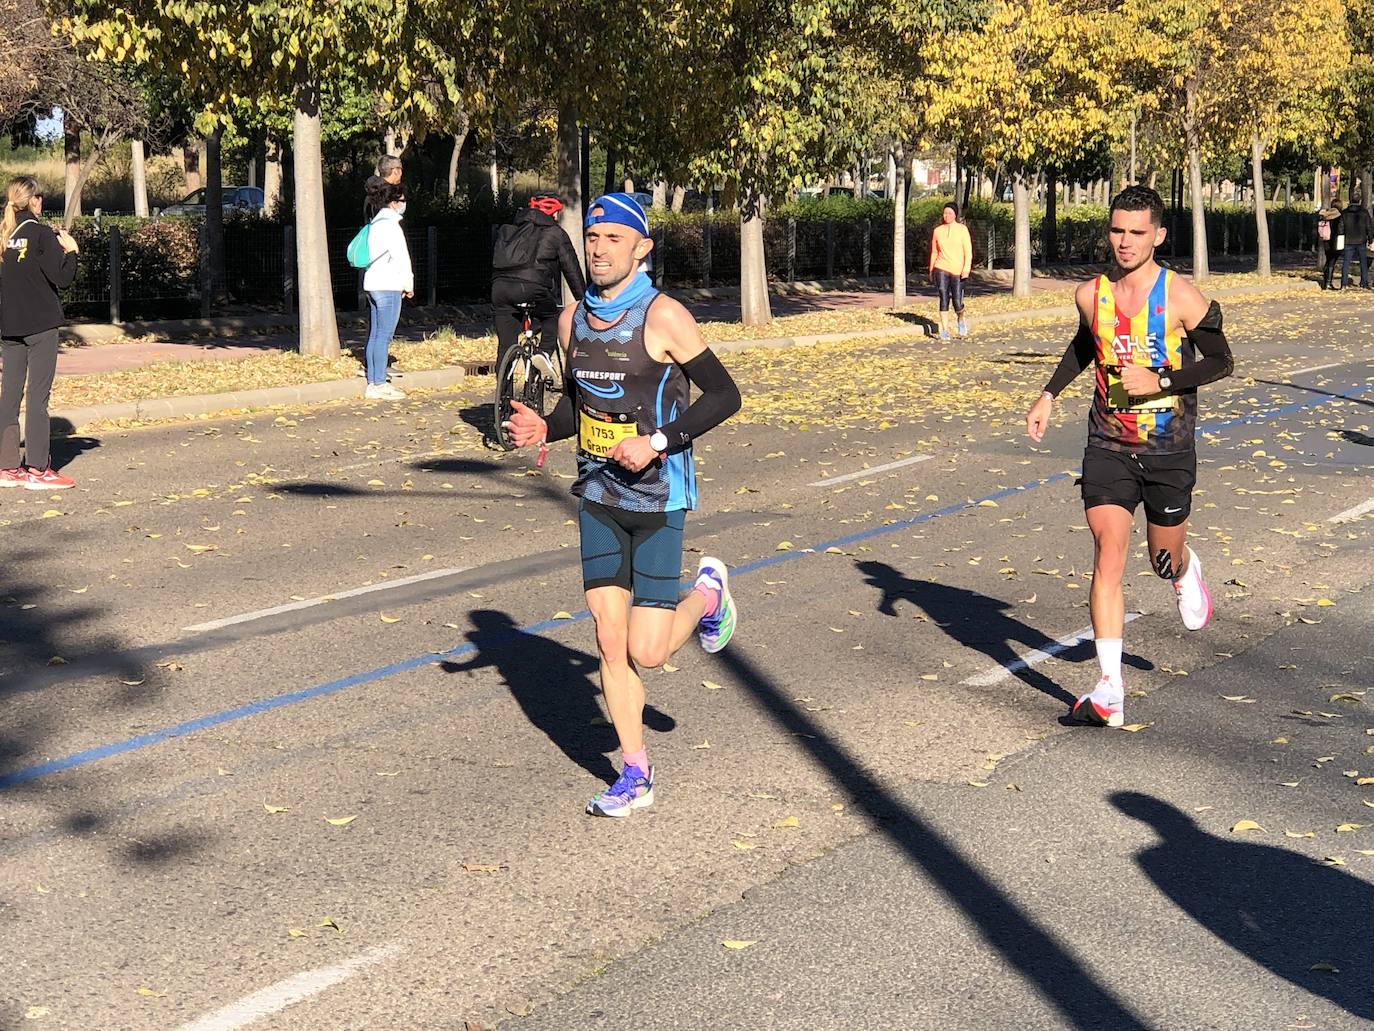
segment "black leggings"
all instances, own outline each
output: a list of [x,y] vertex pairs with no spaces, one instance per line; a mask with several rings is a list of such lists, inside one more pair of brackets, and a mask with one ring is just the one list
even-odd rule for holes
[[963,286],[963,278],[957,275],[938,269],[934,273],[940,300],[940,311],[944,312],[949,310],[952,297],[955,313],[961,315],[964,309]]
[[492,284],[492,309],[498,341],[497,362],[516,341],[523,325],[523,313],[514,305],[518,303],[533,303],[535,308],[532,314],[542,327],[541,343],[545,350],[552,351],[557,347],[557,326],[559,307],[551,291],[524,283],[498,280]]
[[0,355],[3,359],[3,373],[0,379],[0,469],[12,469],[20,466],[20,444],[19,413],[21,402],[27,396],[24,439],[26,465],[44,471],[50,464],[50,426],[48,404],[56,369],[60,332],[55,328],[20,338],[4,338],[0,343]]

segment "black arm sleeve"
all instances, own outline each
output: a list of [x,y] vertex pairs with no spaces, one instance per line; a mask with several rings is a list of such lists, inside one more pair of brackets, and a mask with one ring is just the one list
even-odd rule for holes
[[581,300],[585,292],[585,281],[581,265],[575,248],[567,233],[561,229],[557,229],[559,263],[563,276],[566,280],[572,293],[576,299]]
[[1170,373],[1172,393],[1196,389],[1198,387],[1230,376],[1233,371],[1233,358],[1222,329],[1223,316],[1217,301],[1212,301],[1206,313],[1194,329],[1188,332],[1188,337],[1202,357],[1186,368]]
[[1090,328],[1080,321],[1079,329],[1067,348],[1055,372],[1045,387],[1045,391],[1056,397],[1080,374],[1095,360],[1097,343]]
[[741,397],[737,386],[716,355],[709,348],[681,366],[690,382],[699,389],[700,394],[677,419],[660,428],[667,438],[669,450],[688,446],[693,440],[717,426],[740,410]]
[[576,433],[576,420],[571,391],[565,385],[565,390],[553,410],[545,417],[546,425],[546,442],[551,443],[570,438]]
[[78,265],[76,254],[64,251],[53,232],[49,231],[42,241],[39,262],[45,276],[56,289],[63,289],[71,285],[76,276]]

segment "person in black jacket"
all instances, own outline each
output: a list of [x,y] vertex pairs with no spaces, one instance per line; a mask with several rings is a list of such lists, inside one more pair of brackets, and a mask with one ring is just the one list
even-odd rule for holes
[[388,186],[399,184],[402,178],[403,168],[400,157],[385,154],[377,163],[377,172],[366,180],[364,189],[363,224],[367,224],[387,204],[382,198]]
[[1341,210],[1337,199],[1333,198],[1327,207],[1320,208],[1317,213],[1318,246],[1324,250],[1324,263],[1322,267],[1322,289],[1327,290],[1333,289],[1333,276],[1337,261],[1342,252],[1339,246],[1343,230]]
[[[72,284],[77,271],[78,243],[63,229],[54,230],[40,221],[43,197],[37,180],[25,175],[10,181],[0,229],[0,356],[4,363],[0,378],[0,487],[22,487],[33,490],[55,490],[73,487],[75,482],[51,469],[48,401],[56,370],[60,327],[65,320],[57,291]],[[21,465],[19,410],[27,392],[24,440],[25,460]]]
[[1342,265],[1342,289],[1351,287],[1351,260],[1359,263],[1361,288],[1369,288],[1369,258],[1367,246],[1374,237],[1374,221],[1364,206],[1360,195],[1354,194],[1343,212],[1342,229],[1345,244]]
[[[543,346],[550,350],[557,345],[557,320],[561,304],[560,276],[566,280],[574,297],[580,300],[585,290],[584,274],[573,242],[555,219],[564,206],[556,196],[545,194],[531,198],[529,208],[517,212],[511,223],[497,229],[494,245],[491,300],[498,341],[497,362],[516,341],[523,322],[522,313],[514,306],[518,303],[535,303],[534,316],[541,321]],[[542,369],[546,376],[552,376],[552,365]]]

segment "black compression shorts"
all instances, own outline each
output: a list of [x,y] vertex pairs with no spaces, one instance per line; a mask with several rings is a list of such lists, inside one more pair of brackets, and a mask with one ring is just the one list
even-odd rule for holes
[[1125,508],[1133,514],[1143,500],[1148,523],[1163,527],[1177,526],[1187,520],[1191,511],[1192,492],[1196,482],[1196,451],[1157,455],[1138,455],[1089,445],[1084,451],[1081,490],[1085,509],[1110,504]]
[[584,590],[614,585],[632,593],[633,606],[675,608],[678,603],[685,511],[635,512],[582,500],[579,513]]

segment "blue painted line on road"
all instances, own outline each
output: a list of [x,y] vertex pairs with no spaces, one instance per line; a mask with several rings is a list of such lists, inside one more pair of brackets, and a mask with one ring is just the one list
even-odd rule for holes
[[[308,700],[322,698],[438,662],[458,658],[476,651],[476,645],[468,643],[443,652],[429,653],[341,679],[265,699],[120,741],[88,749],[65,757],[0,775],[0,791],[210,728]],[[972,500],[867,529],[799,550],[780,553],[737,567],[731,576],[738,577],[801,558],[824,553],[827,548],[840,548],[970,510],[987,501],[997,501],[1070,478],[1071,473],[1059,473]],[[1374,390],[1374,383],[1343,393],[1288,405],[1253,415],[1199,425],[1198,432],[1213,433],[1236,426],[1268,421],[1338,400],[1349,400]],[[540,635],[569,624],[583,622],[592,615],[584,609],[567,619],[546,620],[519,628],[515,634]]]

